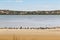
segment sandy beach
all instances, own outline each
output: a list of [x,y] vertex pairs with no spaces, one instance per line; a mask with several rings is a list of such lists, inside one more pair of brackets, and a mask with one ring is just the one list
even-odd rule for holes
[[0,40],[60,40],[60,29],[42,29],[44,30],[40,29],[38,30],[36,29],[0,29]]

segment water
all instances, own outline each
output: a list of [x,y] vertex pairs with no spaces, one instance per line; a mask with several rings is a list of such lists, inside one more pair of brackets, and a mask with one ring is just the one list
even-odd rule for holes
[[16,27],[20,26],[27,27],[41,27],[39,26],[43,27],[47,27],[45,26],[49,27],[56,26],[60,26],[60,15],[0,15],[0,27]]

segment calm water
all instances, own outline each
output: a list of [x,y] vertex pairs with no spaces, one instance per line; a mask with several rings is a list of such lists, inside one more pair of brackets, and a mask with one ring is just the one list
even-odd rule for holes
[[9,27],[16,27],[20,26],[27,27],[37,27],[44,26],[42,27],[49,26],[60,26],[60,15],[0,15],[0,27],[6,27],[4,26]]

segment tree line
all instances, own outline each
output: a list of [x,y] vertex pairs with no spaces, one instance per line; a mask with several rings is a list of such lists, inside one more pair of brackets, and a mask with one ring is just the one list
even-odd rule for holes
[[0,10],[0,15],[60,15],[60,10],[56,10],[50,11],[19,11],[7,10]]

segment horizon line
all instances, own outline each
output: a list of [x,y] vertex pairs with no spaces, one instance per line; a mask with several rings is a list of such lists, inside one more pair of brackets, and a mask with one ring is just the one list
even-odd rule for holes
[[56,10],[55,9],[49,10],[20,10],[8,9],[0,9],[1,10],[5,10],[16,11],[55,11],[59,10],[60,10],[60,9],[56,9]]

